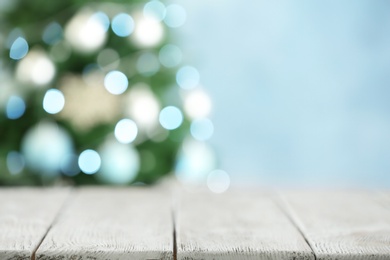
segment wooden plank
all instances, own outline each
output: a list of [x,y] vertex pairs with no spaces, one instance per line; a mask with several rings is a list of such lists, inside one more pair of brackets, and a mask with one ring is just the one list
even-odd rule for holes
[[117,259],[173,259],[173,223],[171,209],[171,195],[166,189],[152,188],[93,188],[83,188],[75,192],[75,196],[53,226],[36,253],[37,259],[75,259],[79,260],[86,259]]
[[255,192],[232,192],[221,194],[213,194],[209,192],[196,193],[190,194],[183,191],[178,207],[176,221],[177,259],[279,259],[314,259],[312,251],[296,228],[268,194]]
[[374,198],[380,203],[380,204],[385,206],[386,208],[390,209],[390,191],[388,190],[378,190],[376,193],[379,195]]
[[327,260],[336,259],[340,260],[349,259],[390,259],[390,209],[379,202],[380,198],[377,192],[351,191],[284,191],[282,194],[289,212],[300,228],[315,253],[318,260]]
[[69,189],[63,189],[20,188],[2,188],[0,191],[0,259],[5,260],[11,260],[31,259],[33,253],[39,245],[56,216],[67,197],[69,193]]

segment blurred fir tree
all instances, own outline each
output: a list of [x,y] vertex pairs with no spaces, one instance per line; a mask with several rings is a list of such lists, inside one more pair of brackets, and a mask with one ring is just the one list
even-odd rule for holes
[[[61,180],[77,184],[128,184],[137,182],[152,183],[172,170],[177,152],[189,128],[189,121],[181,111],[181,100],[175,82],[175,74],[180,61],[180,50],[169,42],[171,36],[165,19],[166,11],[164,4],[158,1],[91,1],[71,0],[65,1],[19,0],[2,3],[0,23],[2,48],[1,69],[2,85],[0,93],[0,185],[35,185],[48,184]],[[162,113],[164,107],[172,108]]]

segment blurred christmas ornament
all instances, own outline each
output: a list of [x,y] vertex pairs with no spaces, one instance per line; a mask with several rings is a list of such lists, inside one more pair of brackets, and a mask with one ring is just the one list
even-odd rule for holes
[[120,99],[116,96],[111,94],[104,88],[102,75],[96,74],[92,77],[91,75],[87,84],[80,76],[69,75],[63,78],[60,85],[60,89],[64,95],[66,101],[63,110],[58,114],[59,118],[67,120],[76,128],[81,131],[87,131],[99,124],[106,123],[112,123],[120,113]]
[[67,132],[56,124],[52,122],[42,122],[37,125],[32,127],[25,135],[22,140],[21,149],[22,147],[22,153],[25,159],[27,167],[37,173],[43,174],[47,176],[54,176],[58,174],[61,166],[62,161],[65,157],[73,152],[73,146],[71,138]]
[[137,150],[131,145],[127,145],[119,143],[114,140],[108,140],[98,149],[102,158],[102,167],[97,176],[102,182],[113,184],[128,184],[135,179],[140,168],[140,159]]

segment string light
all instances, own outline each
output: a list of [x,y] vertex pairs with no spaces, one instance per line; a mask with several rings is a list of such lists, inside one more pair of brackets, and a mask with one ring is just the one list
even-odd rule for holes
[[134,28],[134,22],[131,16],[125,13],[120,13],[113,18],[112,23],[112,29],[115,34],[120,37],[126,37],[130,35],[133,32]]
[[140,168],[140,159],[138,153],[132,145],[127,145],[116,142],[112,140],[107,140],[99,150],[102,160],[101,170],[97,173],[96,177],[100,180],[105,183],[118,184],[127,184],[135,179]]
[[126,99],[126,110],[128,115],[136,121],[138,125],[142,128],[149,129],[153,128],[158,122],[158,118],[160,109],[160,105],[158,101],[153,93],[150,89],[148,85],[142,83],[138,83],[132,87]]
[[164,36],[164,29],[160,21],[153,16],[139,16],[137,20],[133,37],[134,42],[141,47],[153,47],[160,43]]
[[100,68],[106,71],[109,70],[114,70],[119,66],[120,62],[120,57],[118,53],[118,52],[113,49],[109,48],[103,49],[105,50],[100,51],[97,57],[97,62]]
[[61,26],[56,22],[53,22],[46,26],[46,27],[44,30],[42,37],[43,40],[46,44],[53,45],[59,41],[60,41],[63,35],[63,31]]
[[6,160],[8,170],[12,175],[18,174],[22,172],[25,166],[25,161],[23,155],[16,151],[11,151],[9,152],[8,152]]
[[133,142],[137,136],[138,132],[138,128],[135,122],[129,119],[122,119],[116,124],[115,129],[115,136],[117,140],[121,143],[127,144]]
[[146,3],[143,9],[143,12],[144,16],[151,16],[155,18],[156,20],[161,21],[165,18],[166,13],[166,9],[164,4],[159,1],[156,0]]
[[37,86],[43,86],[50,83],[53,79],[56,73],[56,69],[53,63],[47,55],[46,53],[40,50],[32,50],[17,64],[16,71],[16,76],[20,81],[36,85]]
[[24,114],[26,109],[26,105],[24,101],[21,97],[17,96],[10,96],[7,103],[6,108],[6,115],[8,119],[14,120],[19,118]]
[[105,32],[107,32],[110,26],[110,21],[108,16],[104,12],[100,11],[93,14],[90,19],[94,19],[98,21],[102,26]]
[[61,170],[64,175],[71,177],[75,176],[80,173],[80,169],[78,165],[78,156],[72,153],[65,156],[61,162],[60,167]]
[[26,56],[28,52],[29,48],[27,41],[23,38],[22,37],[18,37],[12,44],[10,48],[9,58],[16,60],[19,60]]
[[182,53],[180,49],[176,46],[171,44],[167,44],[160,49],[159,54],[159,59],[162,65],[166,67],[171,68],[179,65],[182,59]]
[[184,89],[191,89],[195,87],[199,84],[200,76],[199,72],[193,67],[189,66],[185,66],[181,68],[177,72],[176,76],[176,80],[179,86]]
[[80,155],[78,159],[78,164],[81,170],[86,174],[94,174],[100,169],[101,165],[101,160],[100,156],[96,151],[89,149],[83,151]]
[[107,37],[106,33],[106,29],[107,25],[103,20],[89,11],[83,10],[74,16],[68,23],[65,28],[65,38],[72,46],[76,50],[80,52],[90,53],[95,51],[99,49],[105,42]]
[[43,107],[46,112],[50,114],[56,114],[60,112],[63,108],[65,104],[65,99],[63,94],[60,90],[56,89],[49,89],[46,93],[43,100]]
[[180,110],[176,107],[172,106],[169,106],[162,109],[159,116],[159,121],[162,126],[166,129],[169,130],[173,130],[177,128],[182,124],[183,120],[183,116]]
[[210,98],[206,93],[204,90],[198,88],[187,93],[186,94],[184,98],[184,109],[185,111],[188,116],[194,119],[207,117],[211,113],[211,109],[212,103]]
[[11,49],[12,44],[14,43],[16,39],[20,37],[21,38],[25,40],[25,36],[23,32],[20,28],[13,28],[9,34],[8,34],[5,45],[7,47],[5,48]]
[[128,86],[128,80],[125,74],[119,71],[112,71],[108,73],[107,74],[104,79],[104,85],[108,92],[115,95],[119,95],[125,92]]
[[186,13],[185,9],[181,6],[177,4],[172,4],[166,7],[166,15],[164,19],[165,24],[170,27],[175,28],[182,26],[185,22],[187,14]]
[[22,149],[21,150],[26,162],[28,168],[47,176],[56,176],[59,172],[61,163],[64,157],[73,152],[72,140],[68,133],[62,128],[56,124],[51,122],[41,122],[28,130],[24,136],[21,145]]
[[148,52],[141,54],[137,61],[136,67],[138,72],[142,75],[148,77],[152,76],[153,75],[159,71],[160,65],[158,59],[155,54]]
[[199,119],[195,119],[191,124],[190,131],[192,136],[197,140],[201,141],[205,141],[209,139],[212,135],[214,131],[214,127],[212,121],[207,118],[203,118]]
[[178,156],[177,163],[175,169],[175,174],[179,181],[185,184],[196,184],[194,185],[204,184],[208,174],[215,168],[216,162],[216,158],[214,152],[210,146],[206,142],[201,142],[191,139],[185,140]]

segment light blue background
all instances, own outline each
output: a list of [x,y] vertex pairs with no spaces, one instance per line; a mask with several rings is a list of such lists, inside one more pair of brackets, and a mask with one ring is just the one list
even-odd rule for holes
[[187,64],[196,66],[200,72],[202,83],[211,95],[214,105],[212,118],[215,124],[215,133],[210,142],[215,148],[220,159],[220,166],[227,171],[235,182],[253,182],[264,184],[363,186],[390,186],[390,1],[238,1],[228,0],[208,1],[204,0],[190,1],[179,1],[186,8],[188,17],[185,25],[176,32]]

